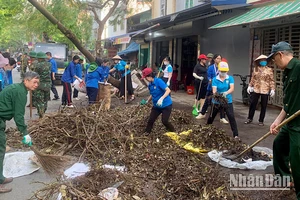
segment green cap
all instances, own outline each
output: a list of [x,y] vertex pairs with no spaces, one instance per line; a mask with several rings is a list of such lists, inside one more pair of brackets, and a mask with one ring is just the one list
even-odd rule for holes
[[214,54],[210,53],[208,53],[207,56],[207,58],[213,58],[214,56]]
[[97,63],[96,62],[92,62],[89,67],[88,72],[94,72],[98,67]]
[[42,58],[40,59],[44,58],[47,58],[46,54],[43,52],[39,52],[36,54],[36,58]]
[[33,58],[36,58],[37,54],[36,52],[32,51],[30,53],[29,51],[29,56]]
[[272,58],[274,54],[280,51],[292,50],[292,46],[288,43],[284,41],[282,41],[280,42],[276,43],[278,44],[272,45],[272,48],[271,53],[268,57],[268,59]]

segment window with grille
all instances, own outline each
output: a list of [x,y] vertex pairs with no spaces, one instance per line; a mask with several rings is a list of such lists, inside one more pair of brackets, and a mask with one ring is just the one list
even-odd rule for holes
[[195,0],[185,0],[185,9],[187,9],[193,7],[193,1]]
[[[285,41],[289,43],[290,43],[293,48],[294,53],[294,57],[298,58],[299,60],[300,56],[300,25],[298,24],[294,24],[296,25],[291,25],[279,26],[275,28],[268,29],[264,29],[263,31],[263,35],[262,52],[264,55],[269,55],[271,52],[272,45],[277,43],[280,41]],[[283,98],[283,87],[282,80],[283,72],[280,68],[274,67],[274,75],[276,90],[276,95],[272,103],[275,105],[282,106]]]

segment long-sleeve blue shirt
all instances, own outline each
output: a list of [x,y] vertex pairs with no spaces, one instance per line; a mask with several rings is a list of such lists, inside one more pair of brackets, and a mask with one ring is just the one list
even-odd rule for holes
[[71,61],[67,67],[66,67],[61,79],[61,81],[68,83],[73,83],[73,79],[75,75],[75,68],[76,62],[75,64],[72,60],[72,63]]
[[101,68],[99,66],[95,71],[91,72],[88,72],[86,76],[86,87],[98,88],[98,82],[103,82],[104,79],[102,75],[103,73]]
[[51,72],[53,73],[57,73],[57,69],[58,71],[57,67],[57,63],[55,59],[54,58],[50,58],[52,59],[49,59],[49,61],[51,64]]
[[208,68],[207,73],[208,80],[211,81],[210,85],[209,83],[207,89],[208,91],[212,91],[212,86],[211,84],[214,77],[215,78],[219,73],[219,72],[218,68],[216,64],[212,64],[214,65],[210,65]]
[[[122,77],[125,77],[125,70],[126,62],[122,60],[121,61],[117,63],[114,67],[114,68],[122,74]],[[126,72],[126,75],[132,72],[128,69]]]

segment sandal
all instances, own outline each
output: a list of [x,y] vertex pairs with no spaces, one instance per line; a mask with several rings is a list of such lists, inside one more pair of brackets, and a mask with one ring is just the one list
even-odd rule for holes
[[252,120],[248,119],[245,123],[244,121],[244,124],[248,124],[252,123]]
[[132,101],[135,100],[135,96],[132,95],[130,100]]
[[2,184],[0,184],[0,193],[5,193],[13,191],[12,190],[12,188],[7,188]]
[[264,123],[263,122],[259,122],[258,125],[260,126],[264,126]]
[[124,98],[126,97],[122,96],[118,98],[121,100],[126,99]]

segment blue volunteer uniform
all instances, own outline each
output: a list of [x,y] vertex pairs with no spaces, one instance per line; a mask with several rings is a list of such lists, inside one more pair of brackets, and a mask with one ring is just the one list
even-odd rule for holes
[[153,127],[154,123],[160,114],[162,114],[162,122],[169,132],[174,132],[175,130],[173,126],[169,121],[169,118],[171,114],[172,108],[172,100],[169,94],[163,101],[161,106],[157,105],[158,100],[165,94],[166,90],[168,87],[165,82],[161,79],[155,77],[153,81],[154,82],[150,82],[148,88],[152,97],[153,106],[151,110],[150,116],[145,130],[146,135],[150,134]]
[[[114,66],[115,69],[120,72],[122,77],[125,77],[125,70],[126,62],[122,60]],[[132,72],[128,69],[126,72],[126,76],[127,75],[131,73]]]
[[148,88],[152,97],[153,106],[160,108],[164,108],[170,105],[172,105],[172,100],[170,96],[168,95],[163,101],[163,102],[162,106],[159,107],[156,105],[158,100],[163,96],[165,92],[167,87],[168,87],[164,81],[162,79],[158,78],[154,78],[154,80],[153,82],[149,84]]
[[72,62],[71,61],[67,67],[66,67],[61,79],[63,86],[62,103],[62,105],[66,105],[71,106],[72,104],[71,93],[72,95],[71,83],[73,83],[73,79],[75,75],[75,67],[76,63]]
[[75,64],[72,60],[72,62],[70,62],[68,66],[66,68],[62,76],[61,81],[68,83],[73,83],[73,79],[75,75],[75,68],[76,62]]
[[57,68],[57,64],[55,60],[53,59],[55,58],[51,58],[52,59],[49,59],[50,64],[51,62],[51,72],[53,73],[57,73],[58,69]]
[[[217,93],[221,94],[229,90],[230,89],[230,85],[233,85],[234,83],[234,78],[231,76],[229,76],[227,75],[223,83],[222,81],[221,81],[219,77],[220,76],[215,77],[212,82],[212,87],[216,87],[217,89]],[[231,94],[227,94],[226,97],[228,101],[228,103],[232,103],[232,94],[230,93]],[[219,104],[218,102],[214,101],[214,99],[213,98],[213,103],[218,104]]]
[[[217,106],[213,105],[211,111],[210,115],[207,121],[207,124],[212,124],[214,120],[214,119],[218,113],[220,111],[224,110],[228,118],[231,128],[233,135],[233,137],[238,137],[238,133],[237,124],[235,119],[233,106],[232,101],[232,93],[226,95],[226,99],[228,100],[228,104],[227,106],[221,105],[213,99],[212,100],[213,103],[219,105]],[[220,94],[221,94],[228,91],[230,89],[230,85],[234,85],[234,80],[232,76],[228,76],[227,74],[223,82],[218,75],[218,76],[213,79],[212,82],[212,86],[213,88],[216,87],[216,92]]]

